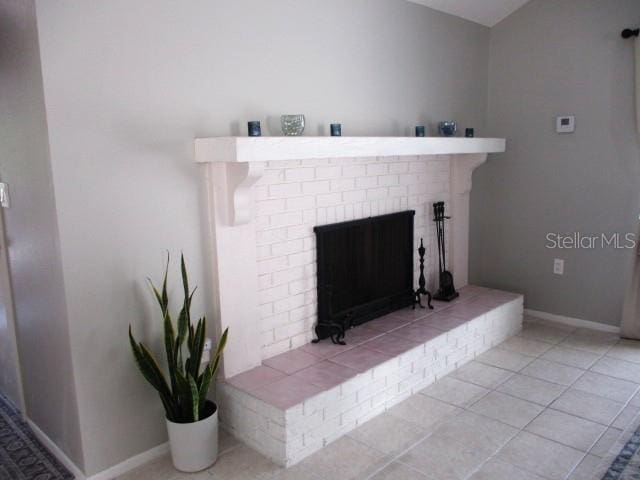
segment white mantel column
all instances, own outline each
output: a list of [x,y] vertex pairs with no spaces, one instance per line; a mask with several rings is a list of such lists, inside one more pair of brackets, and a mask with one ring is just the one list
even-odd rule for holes
[[265,163],[205,163],[208,199],[209,233],[211,250],[210,255],[212,264],[214,304],[219,325],[220,332],[229,327],[228,341],[224,353],[223,376],[227,378],[248,370],[261,364],[261,340],[259,320],[257,259],[255,226],[252,220],[253,210],[253,194],[250,187],[262,176]]
[[452,272],[456,289],[468,285],[469,247],[469,212],[470,194],[472,186],[472,172],[480,165],[486,161],[487,153],[450,155],[450,168],[451,238],[450,272]]

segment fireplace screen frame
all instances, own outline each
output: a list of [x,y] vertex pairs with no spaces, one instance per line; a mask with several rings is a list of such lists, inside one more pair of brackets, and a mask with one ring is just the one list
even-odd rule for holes
[[[329,338],[335,343],[344,343],[345,332],[353,327],[413,304],[414,298],[414,225],[415,209],[406,211],[314,227],[316,237],[317,261],[318,322],[315,329],[318,340]],[[336,242],[346,242],[345,248],[351,248],[351,253],[347,259],[344,251],[337,252]],[[356,267],[346,272],[347,264]],[[357,298],[349,300],[349,293]],[[335,290],[341,290],[337,296]],[[367,261],[367,253],[371,258]]]

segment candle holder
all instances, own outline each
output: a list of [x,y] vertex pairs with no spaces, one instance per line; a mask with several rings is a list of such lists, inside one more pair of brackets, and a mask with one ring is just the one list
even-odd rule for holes
[[254,137],[261,136],[261,128],[260,121],[249,121],[248,124],[248,136]]
[[341,136],[341,124],[337,123],[333,124],[330,124],[330,130],[331,136]]
[[425,137],[425,126],[416,126],[415,129],[415,136],[418,137]]
[[473,138],[475,136],[474,133],[474,128],[466,128],[465,131],[465,137],[469,138]]

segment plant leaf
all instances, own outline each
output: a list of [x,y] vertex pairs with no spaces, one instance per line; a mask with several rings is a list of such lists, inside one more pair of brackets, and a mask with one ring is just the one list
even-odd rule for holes
[[188,379],[190,388],[193,419],[194,422],[198,421],[200,417],[199,412],[200,403],[198,387],[193,377],[188,373]]
[[214,379],[217,374],[222,354],[227,342],[228,332],[228,326],[224,331],[219,341],[214,355],[212,358],[213,369],[212,376]]
[[175,418],[175,406],[172,399],[171,392],[164,377],[151,353],[146,348],[142,343],[137,343],[132,334],[131,326],[129,326],[129,338],[134,358],[139,369],[144,377],[158,392],[166,412],[167,418],[171,420]]

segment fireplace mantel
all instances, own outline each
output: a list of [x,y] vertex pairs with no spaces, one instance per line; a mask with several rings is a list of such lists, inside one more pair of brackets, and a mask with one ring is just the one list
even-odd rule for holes
[[224,162],[237,163],[285,160],[299,160],[327,158],[393,156],[447,155],[463,154],[496,153],[505,151],[505,139],[495,138],[425,137],[321,137],[291,136],[289,137],[224,137],[196,138],[195,143],[195,158],[198,163],[215,162]]
[[232,225],[240,225],[250,222],[251,208],[250,189],[261,176],[266,162],[291,160],[300,161],[330,158],[451,155],[476,159],[467,163],[469,176],[466,182],[470,182],[470,174],[474,168],[485,161],[487,153],[499,153],[505,151],[505,138],[418,137],[292,137],[215,137],[195,139],[195,158],[197,163],[216,164],[214,173],[211,178],[221,192],[219,201],[225,203],[222,207],[225,223]]
[[195,140],[195,160],[204,166],[208,195],[208,213],[213,282],[213,298],[220,329],[230,327],[230,339],[224,355],[224,376],[230,377],[260,365],[262,360],[262,342],[259,325],[260,311],[256,294],[258,290],[257,248],[253,186],[262,176],[268,162],[287,161],[287,169],[311,166],[325,159],[331,159],[332,163],[348,163],[352,158],[417,157],[406,161],[426,161],[445,158],[449,160],[449,176],[448,181],[450,225],[449,269],[453,272],[457,288],[466,285],[468,274],[468,242],[469,198],[473,170],[486,161],[488,153],[505,152],[505,140],[496,138],[384,137],[227,137],[199,138]]

